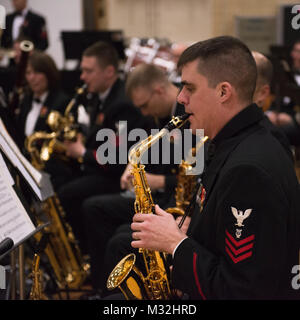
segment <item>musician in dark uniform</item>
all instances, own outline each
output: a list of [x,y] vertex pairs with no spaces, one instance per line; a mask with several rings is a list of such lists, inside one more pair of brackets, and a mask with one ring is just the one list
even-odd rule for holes
[[[261,108],[264,110],[265,103],[270,99],[271,91],[271,85],[273,77],[273,66],[270,60],[264,55],[257,51],[253,51],[252,54],[256,63],[257,69],[257,75],[256,86],[255,91],[253,97],[253,102],[257,104]],[[262,120],[261,123],[265,128],[269,129],[273,136],[277,138],[284,148],[293,162],[294,160],[293,154],[291,150],[291,146],[290,142],[285,133],[280,127],[273,124],[265,113],[265,115]]]
[[[110,239],[107,245],[104,260],[108,270],[112,270],[123,257],[130,253],[135,253],[139,256],[138,250],[131,247],[131,231],[129,227],[125,225],[123,225],[118,228]],[[273,67],[269,59],[259,52],[251,52],[255,60],[257,68],[257,78],[255,91],[253,96],[253,100],[262,110],[265,103],[268,99],[271,93],[271,84],[273,73]],[[279,141],[284,148],[288,156],[293,163],[293,155],[291,151],[289,142],[287,138],[280,128],[272,124],[268,117],[264,116],[260,122],[261,125],[271,132],[274,137]],[[143,264],[137,259],[137,263],[140,269],[143,269]],[[195,212],[200,209],[197,202]],[[118,295],[111,296],[115,299]],[[163,206],[158,203],[163,209]],[[115,290],[116,293],[118,290]]]
[[283,73],[285,77],[281,81],[280,85],[282,88],[282,97],[280,97],[280,111],[274,104],[266,113],[272,123],[280,128],[285,133],[288,138],[291,145],[298,147],[300,144],[300,114],[299,103],[300,81],[300,40],[296,40],[293,45],[290,53],[291,63],[286,65],[285,69]]
[[12,48],[14,43],[20,36],[24,37],[33,42],[35,49],[46,50],[48,46],[48,38],[46,26],[46,22],[45,18],[38,14],[30,10],[27,6],[27,0],[12,0],[12,4],[15,10],[13,13],[6,16],[6,29],[4,29],[2,40],[2,46],[6,48]]
[[69,97],[61,90],[59,79],[60,79],[59,72],[53,59],[46,53],[35,51],[29,56],[27,66],[25,77],[28,86],[28,90],[20,104],[20,112],[17,116],[17,126],[24,144],[25,138],[36,131],[44,131],[51,132],[46,122],[48,114],[53,110],[63,111],[69,101]]
[[185,105],[185,111],[190,114],[189,120],[191,129],[203,128],[211,140],[208,152],[209,154],[203,176],[203,210],[192,216],[187,235],[179,229],[172,215],[157,207],[155,215],[136,214],[131,225],[134,249],[139,247],[170,253],[173,257],[172,284],[191,299],[299,299],[300,293],[292,284],[293,275],[292,268],[299,264],[299,216],[300,208],[299,185],[291,162],[281,144],[272,136],[270,132],[259,124],[264,114],[252,101],[256,79],[256,65],[249,49],[238,39],[224,36],[210,39],[196,43],[184,51],[179,60],[178,65],[182,73],[182,89],[177,99],[181,103]]
[[[106,281],[111,269],[105,265],[104,257],[107,244],[111,236],[121,224],[130,224],[134,211],[134,205],[135,195],[133,191],[131,168],[129,163],[120,179],[120,184],[123,192],[119,193],[97,196],[87,199],[83,204],[83,211],[89,250],[88,250],[91,260],[91,269],[92,283],[94,291],[92,295],[84,297],[90,299],[96,298],[100,291],[103,297],[105,293]],[[163,70],[158,66],[145,64],[140,64],[129,74],[126,83],[126,91],[128,95],[132,100],[136,108],[140,109],[143,115],[155,118],[152,129],[160,129],[170,121],[172,116],[176,116],[184,113],[184,109],[182,105],[176,103],[176,99],[178,92],[178,88],[168,80],[167,76]],[[146,164],[146,177],[155,203],[159,203],[164,208],[170,203],[170,199],[174,199],[174,195],[176,184],[176,176],[178,164],[173,163],[174,161],[170,159],[170,164]],[[171,154],[175,153],[171,149]]]
[[[24,95],[18,108],[19,112],[16,116],[16,125],[20,142],[19,149],[30,159],[28,152],[25,147],[25,139],[38,131],[43,131],[49,133],[53,132],[47,123],[47,119],[50,112],[55,110],[62,113],[71,98],[62,91],[60,83],[60,74],[52,57],[45,53],[40,51],[33,51],[29,57],[26,70],[25,77],[27,85],[24,90]],[[45,166],[44,170],[51,175],[51,180],[55,189],[72,176],[72,167],[78,166],[77,163],[66,162],[53,155],[52,155],[49,161],[45,162]],[[43,141],[39,141],[37,145],[40,147]]]
[[[72,180],[58,188],[58,195],[65,210],[68,218],[73,228],[75,234],[81,243],[83,251],[85,249],[84,245],[83,224],[80,209],[82,202],[89,197],[106,193],[120,192],[120,178],[125,169],[127,163],[127,159],[123,162],[119,161],[120,150],[127,150],[134,142],[127,142],[127,132],[135,128],[143,128],[147,125],[147,121],[133,105],[126,95],[124,82],[118,77],[118,67],[119,59],[116,49],[106,42],[97,42],[84,51],[81,63],[81,78],[87,85],[87,90],[91,93],[95,94],[98,99],[97,103],[92,104],[87,111],[89,122],[86,136],[79,135],[76,142],[65,141],[66,152],[67,156],[82,161],[80,174],[74,176]],[[97,157],[97,153],[105,144],[109,144],[108,148],[116,151],[113,163],[109,162]],[[97,133],[104,129],[112,137],[97,138]],[[109,150],[107,157],[111,155]]]

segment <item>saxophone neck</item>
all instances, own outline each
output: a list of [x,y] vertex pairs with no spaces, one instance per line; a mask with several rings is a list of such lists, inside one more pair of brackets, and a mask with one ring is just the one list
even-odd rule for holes
[[208,139],[208,136],[205,136],[200,139],[200,140],[196,145],[196,146],[190,149],[189,153],[186,158],[186,159],[182,161],[183,166],[188,166],[188,165],[192,166],[195,163],[196,159],[195,159],[199,150],[200,150],[205,143]]
[[64,116],[67,117],[75,104],[76,104],[78,97],[84,94],[86,90],[87,86],[87,84],[84,84],[82,87],[78,88],[75,95],[72,99],[67,106],[65,110]]
[[129,153],[129,158],[128,156],[129,161],[132,165],[136,165],[140,162],[143,155],[150,147],[169,132],[168,129],[164,128],[163,129],[153,136],[151,135],[133,147]]
[[140,162],[143,155],[148,149],[160,139],[170,132],[173,129],[182,127],[188,120],[189,114],[185,114],[176,117],[172,117],[171,121],[169,121],[167,125],[156,134],[153,136],[151,135],[133,147],[129,153],[128,159],[131,164],[134,165],[138,164]]

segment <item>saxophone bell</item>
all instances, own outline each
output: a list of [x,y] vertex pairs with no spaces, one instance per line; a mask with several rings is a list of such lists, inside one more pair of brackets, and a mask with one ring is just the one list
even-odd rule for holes
[[119,288],[122,293],[127,300],[141,300],[145,297],[149,296],[149,293],[144,285],[145,280],[143,275],[135,265],[136,261],[136,256],[132,253],[124,257],[116,266],[111,273],[107,281],[107,290],[113,290]]

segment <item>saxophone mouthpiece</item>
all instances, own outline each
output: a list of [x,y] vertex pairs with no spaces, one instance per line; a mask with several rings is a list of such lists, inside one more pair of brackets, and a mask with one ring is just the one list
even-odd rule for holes
[[84,93],[87,88],[87,84],[85,82],[77,91],[77,95],[80,95]]
[[172,118],[170,122],[165,126],[165,130],[166,129],[170,131],[176,128],[179,128],[184,125],[187,121],[190,115],[189,113],[184,113],[184,114],[179,116],[173,117]]

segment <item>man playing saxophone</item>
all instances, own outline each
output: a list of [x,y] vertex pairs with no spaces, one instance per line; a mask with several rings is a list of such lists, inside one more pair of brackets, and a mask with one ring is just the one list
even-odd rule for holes
[[97,103],[87,110],[89,118],[87,131],[84,142],[80,134],[76,142],[65,140],[66,155],[74,159],[83,159],[79,172],[73,175],[72,179],[60,186],[57,192],[66,213],[67,218],[74,230],[74,232],[83,250],[86,250],[82,216],[80,209],[82,202],[89,197],[100,194],[116,192],[120,191],[119,180],[126,166],[118,161],[114,164],[104,163],[99,163],[97,159],[97,150],[104,141],[97,140],[97,133],[103,129],[108,129],[114,132],[116,139],[111,139],[111,144],[118,150],[123,147],[126,137],[125,132],[119,124],[120,121],[127,121],[128,131],[137,127],[143,127],[145,123],[144,119],[138,111],[133,106],[130,100],[126,97],[125,93],[124,82],[118,75],[119,65],[119,57],[117,51],[113,46],[106,42],[99,41],[86,49],[83,53],[81,64],[81,78],[87,86],[87,91],[95,95],[98,99]]
[[[103,262],[107,244],[111,237],[122,224],[127,224],[130,232],[129,226],[134,212],[134,193],[129,191],[133,188],[132,184],[131,165],[129,164],[124,171],[120,180],[120,185],[123,192],[91,197],[84,202],[82,208],[86,230],[86,234],[89,252],[91,259],[91,274],[94,291],[92,295],[82,297],[90,299],[98,297],[100,291],[103,297],[106,293],[106,281],[109,274],[117,261],[109,259],[106,266],[106,261]],[[126,91],[136,107],[140,109],[144,116],[151,116],[157,122],[153,124],[152,129],[160,129],[170,120],[172,116],[183,114],[183,106],[175,102],[178,92],[178,88],[168,80],[166,73],[160,67],[148,64],[141,64],[134,69],[128,76],[126,84]],[[174,204],[174,192],[176,185],[176,172],[178,165],[171,160],[170,165],[154,164],[146,165],[146,178],[150,187],[154,201],[165,208]]]
[[185,110],[189,115],[190,128],[194,131],[202,127],[211,140],[208,151],[203,178],[203,184],[206,191],[203,209],[192,216],[187,234],[179,229],[173,217],[157,206],[154,215],[134,214],[132,225],[133,248],[144,248],[172,254],[173,258],[172,284],[192,299],[299,299],[299,292],[292,286],[292,267],[298,265],[300,208],[299,187],[293,166],[285,151],[280,144],[267,129],[260,125],[263,115],[262,110],[252,103],[257,74],[255,62],[248,48],[240,41],[232,37],[224,36],[210,39],[196,43],[185,50],[179,59],[178,66],[182,74],[182,88],[177,100],[185,106]]

